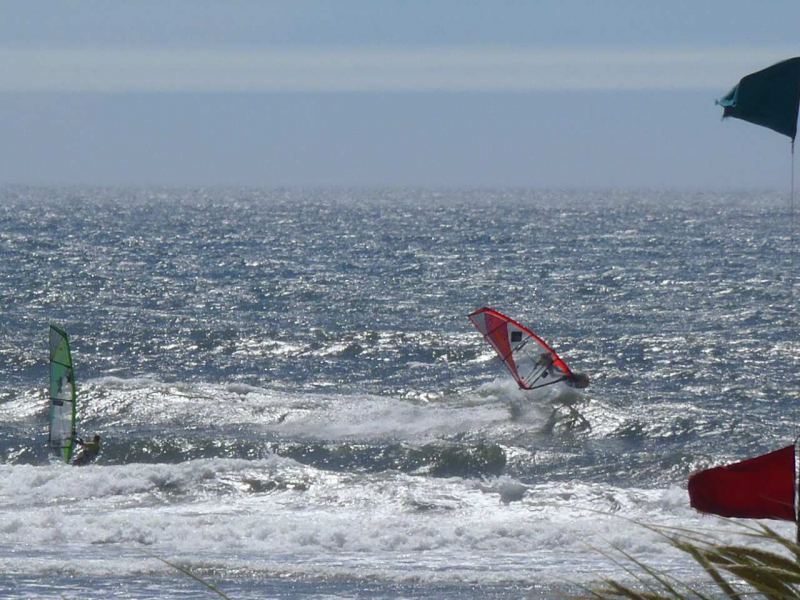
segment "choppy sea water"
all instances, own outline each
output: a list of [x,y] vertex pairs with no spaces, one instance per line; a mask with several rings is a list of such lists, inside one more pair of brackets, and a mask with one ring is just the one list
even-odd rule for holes
[[[15,598],[181,598],[214,596],[161,559],[190,570],[234,598],[559,598],[603,577],[630,578],[614,561],[614,546],[689,582],[701,577],[690,561],[641,524],[710,528],[734,535],[732,525],[696,514],[688,505],[685,480],[695,470],[776,449],[795,438],[798,420],[798,317],[790,287],[792,235],[786,196],[769,193],[351,190],[117,189],[7,187],[0,189],[0,357],[5,385],[0,390],[0,596]],[[519,392],[465,315],[488,304],[531,326],[593,382],[583,395],[565,399]],[[80,433],[103,435],[104,449],[97,463],[81,469],[54,463],[46,450],[47,327],[52,321],[69,331],[78,380]],[[791,535],[790,523],[773,525]]]

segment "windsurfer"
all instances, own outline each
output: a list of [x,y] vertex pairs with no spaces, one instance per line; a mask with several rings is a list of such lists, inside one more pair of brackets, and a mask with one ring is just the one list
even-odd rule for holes
[[100,451],[101,439],[99,435],[95,433],[93,440],[85,443],[81,438],[76,438],[75,441],[78,445],[83,446],[81,450],[73,460],[73,465],[81,466],[93,461],[98,455]]
[[585,373],[577,372],[572,372],[567,378],[567,384],[577,389],[583,389],[589,386],[589,377]]
[[[586,374],[578,372],[571,372],[565,376],[565,382],[570,386],[577,389],[582,389],[588,387],[589,383],[589,378]],[[551,353],[547,352],[542,352],[539,356],[537,364],[549,372],[554,363],[554,359]]]
[[64,395],[67,400],[69,397],[69,393],[71,381],[69,372],[66,372],[61,378],[58,383],[57,397]]
[[537,365],[541,366],[545,369],[548,369],[553,365],[554,361],[552,354],[548,352],[541,352],[537,361]]

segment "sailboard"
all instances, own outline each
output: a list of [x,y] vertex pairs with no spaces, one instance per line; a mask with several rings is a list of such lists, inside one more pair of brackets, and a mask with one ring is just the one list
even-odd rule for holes
[[49,424],[49,445],[52,451],[61,458],[64,462],[69,463],[73,455],[76,431],[76,392],[74,372],[67,332],[51,324],[49,332],[49,393],[50,401]]
[[468,318],[494,349],[513,378],[521,389],[532,390],[573,380],[574,376],[569,367],[547,343],[532,330],[511,318],[491,308],[483,307],[470,314]]

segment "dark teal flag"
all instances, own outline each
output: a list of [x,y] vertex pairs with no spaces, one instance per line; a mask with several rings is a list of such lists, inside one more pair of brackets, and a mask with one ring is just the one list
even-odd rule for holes
[[800,57],[796,57],[781,62],[746,76],[724,97],[715,102],[724,108],[723,118],[734,117],[766,127],[788,136],[794,141],[797,132],[798,108],[800,101]]

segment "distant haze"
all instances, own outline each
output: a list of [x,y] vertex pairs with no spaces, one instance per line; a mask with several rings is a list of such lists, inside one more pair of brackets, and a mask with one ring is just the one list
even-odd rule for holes
[[789,176],[789,138],[737,121],[720,123],[721,110],[713,104],[745,74],[800,52],[795,26],[800,20],[800,2],[771,2],[770,11],[742,2],[674,3],[668,12],[654,4],[586,2],[542,2],[529,6],[462,3],[353,2],[239,3],[182,2],[117,5],[112,14],[104,3],[87,2],[76,5],[7,3],[9,18],[0,25],[0,183],[160,184],[297,186],[346,185],[595,187],[786,188]]

